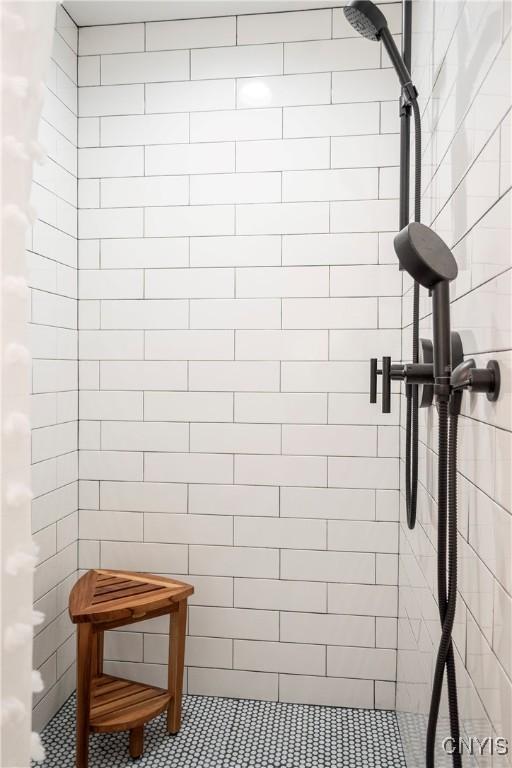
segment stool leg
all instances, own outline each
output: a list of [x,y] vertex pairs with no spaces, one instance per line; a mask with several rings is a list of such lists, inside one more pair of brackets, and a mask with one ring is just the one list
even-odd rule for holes
[[79,623],[77,631],[77,690],[76,695],[77,699],[76,722],[76,768],[88,768],[88,747],[90,708],[93,639],[93,633],[92,626],[88,623]]
[[93,638],[93,648],[92,671],[93,678],[94,677],[101,675],[103,671],[103,658],[104,636],[104,631],[96,631]]
[[169,705],[167,723],[169,733],[175,733],[179,731],[181,723],[181,705],[183,681],[186,625],[187,615],[187,599],[179,601],[177,610],[170,615],[169,659],[168,666],[168,686],[172,697]]
[[130,730],[129,745],[130,756],[134,759],[139,758],[143,753],[143,749],[144,731],[143,726],[139,726]]

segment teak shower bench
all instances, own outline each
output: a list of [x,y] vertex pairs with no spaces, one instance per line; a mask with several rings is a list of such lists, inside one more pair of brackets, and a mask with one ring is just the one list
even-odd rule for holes
[[[77,667],[76,768],[87,768],[89,731],[108,732],[130,730],[130,754],[134,759],[143,754],[143,725],[167,709],[167,728],[170,733],[177,733],[181,723],[181,708],[187,611],[187,598],[195,592],[193,587],[185,583],[145,573],[97,569],[89,571],[78,580],[70,593],[69,612],[72,622],[77,624]],[[170,616],[168,671],[168,688],[164,689],[104,674],[103,669],[103,640],[105,631],[168,614]]]

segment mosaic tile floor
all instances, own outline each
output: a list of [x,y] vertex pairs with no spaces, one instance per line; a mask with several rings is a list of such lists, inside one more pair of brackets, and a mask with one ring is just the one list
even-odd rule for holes
[[[235,768],[406,768],[396,717],[393,712],[302,705],[196,696],[188,696],[184,698],[182,728],[175,737],[166,735],[164,715],[156,718],[145,727],[145,754],[135,762],[128,756],[128,733],[108,734],[91,734],[90,742],[89,768]],[[39,768],[74,768],[74,732],[75,700],[73,695],[47,726],[41,735],[48,756]]]

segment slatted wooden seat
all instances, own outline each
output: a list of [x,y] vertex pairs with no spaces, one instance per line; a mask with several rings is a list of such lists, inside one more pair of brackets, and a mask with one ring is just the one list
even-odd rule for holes
[[[143,754],[143,724],[167,709],[167,724],[169,733],[175,733],[180,729],[187,607],[188,597],[194,592],[193,587],[185,583],[145,573],[94,569],[82,576],[74,586],[69,598],[69,613],[72,621],[78,625],[77,640],[77,725],[76,768],[88,768],[88,731],[109,732],[130,730],[130,753],[133,759]],[[168,688],[164,689],[103,674],[103,643],[104,631],[166,614],[170,614],[168,681]]]

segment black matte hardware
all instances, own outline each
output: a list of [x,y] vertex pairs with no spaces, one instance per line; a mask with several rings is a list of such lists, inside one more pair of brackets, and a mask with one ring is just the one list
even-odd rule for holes
[[417,282],[425,288],[433,290],[438,283],[449,282],[457,277],[458,269],[454,256],[446,244],[435,231],[417,221],[412,221],[397,234],[394,240],[395,252],[401,265],[410,275]]
[[395,251],[401,265],[419,284],[428,289],[432,289],[441,282],[449,282],[456,278],[458,271],[457,264],[451,251],[441,238],[430,228],[418,222],[411,222],[400,231],[394,238]]
[[498,399],[501,387],[501,376],[499,363],[495,359],[488,361],[487,365],[487,369],[491,371],[493,377],[492,386],[487,393],[487,398],[490,402],[494,402]]
[[387,28],[387,22],[386,18],[377,6],[370,0],[351,0],[344,8],[344,13],[347,20],[357,32],[367,39],[374,41],[379,41],[383,29]]
[[454,256],[446,244],[435,231],[416,221],[413,221],[405,227],[394,238],[395,252],[402,267],[421,285],[425,288],[432,289],[440,282],[449,282],[457,277],[458,269]]
[[418,364],[406,364],[400,367],[403,369],[400,376],[392,373],[391,379],[399,379],[406,380],[407,384],[431,384],[433,381],[433,364],[416,363]]
[[456,368],[464,359],[464,355],[462,339],[460,335],[457,331],[451,331],[451,344],[452,366],[452,370]]
[[391,364],[390,375],[391,380],[402,380],[405,378],[404,365],[402,364]]
[[[498,397],[500,380],[498,363],[491,360],[485,369],[477,369],[474,360],[461,361],[453,368],[457,357],[462,358],[462,345],[459,337],[450,331],[450,301],[449,284],[458,274],[457,264],[449,248],[437,234],[420,223],[415,222],[404,227],[394,240],[395,249],[400,262],[417,283],[431,291],[432,303],[434,393],[437,399],[439,416],[438,485],[438,530],[437,555],[438,607],[442,629],[433,680],[426,739],[426,768],[435,768],[436,734],[445,668],[447,681],[451,739],[457,746],[460,742],[460,730],[452,634],[456,606],[457,580],[457,423],[464,389],[485,393],[492,401]],[[461,754],[457,749],[452,755],[454,768],[462,768]]]
[[386,356],[382,358],[382,413],[391,413],[391,357]]
[[[400,117],[400,150],[399,185],[399,226],[400,230],[409,223],[410,217],[409,206],[410,196],[410,155],[411,137],[410,133],[411,113],[411,104],[403,97],[400,101],[399,113]],[[412,12],[412,0],[404,0],[402,4],[402,57],[406,68],[410,71],[411,65]]]
[[[419,396],[419,407],[429,407],[433,404],[434,385],[433,344],[431,340],[420,338],[420,363],[390,363],[389,368],[385,361],[391,358],[383,358],[381,368],[379,368],[377,358],[370,359],[370,403],[377,403],[378,376],[383,375],[383,400],[385,389],[388,385],[388,381],[403,381],[408,385],[418,386]],[[463,351],[462,342],[459,334],[453,330],[451,334],[451,365],[453,369],[463,361]],[[488,375],[486,371],[484,378],[485,382]],[[474,385],[472,391],[476,391]],[[496,375],[499,376],[499,369]]]
[[469,388],[472,372],[476,367],[475,360],[471,358],[465,361],[464,361],[453,370],[451,377],[451,385],[454,390]]
[[[433,345],[430,339],[421,338],[419,348],[420,352],[419,356],[420,362],[417,366],[404,366],[407,382],[418,384],[418,392],[419,408],[431,407],[434,396],[433,353]],[[459,365],[464,359],[462,341],[458,332],[452,330],[451,335],[451,363],[453,368]],[[430,370],[430,379],[426,374],[424,380],[422,373],[427,374]]]
[[[433,400],[434,371],[432,349],[432,342],[427,339],[419,339],[422,352],[419,363],[392,363],[390,357],[384,357],[380,369],[378,365],[378,358],[370,358],[370,403],[376,404],[378,389],[378,375],[383,377],[382,387],[383,397],[383,412],[389,413],[391,401],[391,381],[403,381],[408,385],[416,385],[421,393],[419,400],[419,407],[429,407]],[[452,357],[457,364],[463,360],[461,340],[458,334],[454,332],[452,336]]]
[[[421,218],[421,171],[422,165],[421,116],[417,99],[418,93],[411,79],[412,0],[402,0],[402,50],[400,54],[382,11],[371,0],[349,0],[344,7],[344,13],[347,20],[357,32],[367,39],[375,41],[381,41],[396,72],[401,86],[399,109],[400,120],[399,229],[402,230],[409,222],[410,177],[411,169],[410,156],[411,140],[410,131],[411,115],[414,115],[414,220],[419,222]],[[406,437],[406,469],[405,488],[407,521],[410,528],[414,527],[416,515],[418,464],[418,422],[419,388],[407,386],[406,390],[407,398]],[[414,364],[419,363],[419,284],[415,281],[413,291],[412,360]],[[390,372],[394,379],[393,365]]]
[[[386,374],[391,381],[405,381],[411,384],[422,384],[433,383],[433,367],[432,363],[428,364],[420,363],[414,364],[390,363],[389,370],[386,367]],[[378,362],[376,358],[370,359],[370,374],[371,378],[370,387],[370,402],[377,402],[371,398],[373,394],[372,381],[375,387],[375,393],[376,395],[377,375],[383,375],[383,369],[377,368]],[[392,358],[383,358],[383,366],[385,360]]]
[[378,372],[377,365],[377,358],[371,358],[370,363],[370,403],[375,404],[377,401],[377,376]]
[[448,280],[442,280],[432,287],[432,302],[434,365],[435,394],[439,397],[449,397],[449,391],[450,377],[452,368],[451,357],[450,301]]
[[370,363],[370,403],[377,403],[377,376],[381,375],[383,379],[382,388],[382,411],[385,413],[391,413],[391,379],[403,378],[400,373],[404,367],[398,364],[392,365],[390,357],[382,357],[382,366],[379,370],[377,358],[371,358]]
[[[421,186],[422,158],[421,116],[416,96],[417,92],[411,83],[403,84],[399,107],[400,123],[400,178],[399,201],[399,230],[403,229],[410,221],[409,209],[411,165],[410,161],[411,139],[410,131],[411,115],[414,115],[414,221],[421,222]],[[419,407],[424,407],[422,393],[425,388],[422,384],[415,387],[406,385],[405,449],[405,507],[408,529],[415,528],[418,483]],[[412,0],[402,0],[402,55],[403,63],[407,71],[411,71]],[[421,363],[421,342],[419,335],[420,293],[419,285],[415,280],[413,287],[412,316],[412,363]]]
[[418,353],[419,364],[428,365],[432,370],[432,377],[431,382],[418,385],[418,408],[426,408],[432,406],[434,394],[433,381],[433,345],[431,340],[421,338],[419,341],[419,355]]
[[[401,92],[399,104],[400,128],[399,216],[399,229],[401,230],[409,223],[410,177],[410,160],[411,138],[410,131],[411,115],[414,115],[414,221],[419,222],[421,218],[421,177],[422,159],[421,116],[417,99],[418,93],[411,79],[412,0],[402,0],[402,50],[400,54],[382,11],[371,0],[349,0],[344,7],[344,13],[347,20],[357,32],[367,39],[375,41],[381,41],[396,72],[401,86]],[[410,529],[414,528],[416,515],[418,464],[418,410],[420,402],[420,388],[407,386],[406,390],[407,400],[406,433],[406,467],[405,488],[407,521]],[[414,364],[419,362],[419,284],[415,281],[413,289],[412,358]]]
[[418,222],[412,222],[402,229],[394,239],[395,250],[401,264],[416,282],[432,291],[433,315],[434,378],[435,382],[434,386],[437,399],[449,400],[450,394],[451,353],[449,282],[457,277],[458,269],[454,256],[442,239],[430,228]]
[[501,381],[500,368],[497,360],[490,360],[485,369],[478,369],[473,359],[468,359],[457,366],[453,371],[451,378],[451,386],[454,391],[458,391],[466,389],[472,392],[479,393],[485,393],[489,401],[493,402],[497,400],[499,395]]
[[381,41],[385,47],[392,64],[397,74],[403,90],[403,96],[409,101],[416,100],[418,93],[412,82],[408,68],[396,45],[388,26],[386,18],[377,6],[370,0],[351,0],[344,8],[344,13],[347,20],[357,32],[367,39],[374,41]]
[[381,30],[380,38],[386,50],[396,72],[403,90],[402,93],[404,99],[409,103],[417,99],[418,93],[412,82],[410,73],[405,65],[404,61],[398,50],[393,37],[387,26]]

